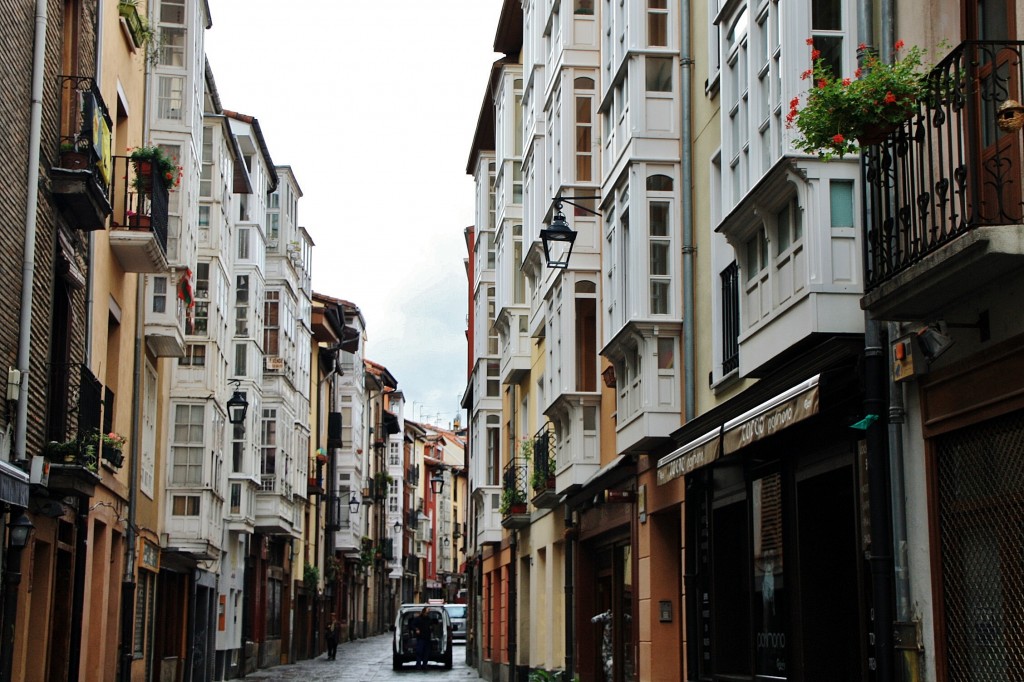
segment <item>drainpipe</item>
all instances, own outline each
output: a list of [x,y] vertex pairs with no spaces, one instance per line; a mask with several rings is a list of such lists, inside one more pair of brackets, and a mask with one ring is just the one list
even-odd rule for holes
[[518,679],[517,672],[517,612],[518,596],[517,581],[518,577],[517,564],[518,530],[513,530],[510,536],[509,591],[508,598],[508,643],[507,648],[509,659],[509,674],[508,679],[514,681]]
[[575,664],[574,654],[575,644],[574,597],[574,557],[576,529],[573,524],[573,512],[567,504],[564,508],[564,524],[566,531],[564,578],[565,588],[565,658],[566,680],[574,680]]
[[[874,635],[874,654],[877,682],[894,682],[894,635],[892,530],[893,518],[890,506],[893,492],[889,477],[891,463],[887,446],[887,434],[881,419],[884,413],[889,373],[882,344],[882,324],[865,313],[865,340],[864,363],[865,384],[864,413],[878,417],[866,430],[870,511],[871,543],[869,559],[872,582],[873,619],[870,625]],[[858,0],[858,44],[873,45],[872,0]],[[870,228],[870,200],[865,192],[865,235]],[[867,55],[859,54],[862,60]]]
[[[892,590],[893,564],[891,536],[893,518],[890,509],[889,462],[885,432],[880,418],[868,426],[866,432],[870,510],[871,546],[869,558],[872,583],[874,619],[870,626],[875,634],[876,682],[893,682],[893,597]],[[887,368],[881,342],[881,325],[877,320],[865,319],[865,357],[864,361],[865,383],[864,410],[866,415],[882,416],[885,405],[883,390]]]
[[[905,422],[904,389],[893,381],[887,373],[889,393],[889,420],[888,443],[889,447],[895,589],[895,621],[901,635],[913,635],[913,641],[905,641],[903,636],[896,643],[899,647],[898,660],[902,679],[908,682],[917,682],[920,678],[917,624],[914,620],[911,608],[911,589],[909,576],[907,516],[903,440],[903,426]],[[892,0],[880,0],[881,36],[879,51],[882,63],[892,63],[895,38],[894,31],[894,13]],[[900,324],[891,322],[887,324],[889,339],[897,338],[901,332]]]
[[142,396],[143,388],[142,373],[144,333],[145,281],[143,276],[137,274],[136,287],[135,332],[133,363],[133,389],[131,403],[132,427],[128,463],[128,502],[125,535],[125,555],[121,594],[121,643],[120,680],[130,680],[133,657],[134,623],[136,546],[137,480],[142,436]]
[[691,89],[693,62],[691,54],[690,27],[690,0],[680,0],[680,59],[681,123],[681,202],[683,237],[682,253],[683,257],[683,342],[685,410],[685,422],[691,421],[695,416],[694,302],[694,263],[695,249],[693,233],[692,177],[691,104]]
[[26,210],[24,224],[25,245],[23,257],[22,290],[17,364],[21,382],[17,407],[14,461],[26,462],[27,422],[33,298],[34,268],[39,187],[39,171],[44,65],[45,59],[47,15],[47,0],[35,0],[35,26],[32,80],[30,100],[30,122],[27,167],[26,194]]

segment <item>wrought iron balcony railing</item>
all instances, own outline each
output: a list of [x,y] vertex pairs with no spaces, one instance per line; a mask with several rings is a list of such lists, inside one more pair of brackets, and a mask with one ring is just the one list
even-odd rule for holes
[[169,196],[169,191],[161,174],[158,165],[154,163],[148,165],[148,173],[141,176],[139,169],[128,157],[118,156],[113,158],[113,163],[115,182],[111,197],[114,208],[111,224],[113,229],[148,230],[152,232],[165,255],[167,251]]
[[535,434],[533,441],[533,474],[531,478],[532,487],[534,491],[544,490],[554,485],[550,482],[554,480],[556,467],[554,445],[554,426],[548,423]]
[[74,75],[60,75],[59,80],[60,115],[61,131],[58,143],[55,167],[70,170],[87,170],[91,172],[94,180],[105,192],[113,176],[110,153],[112,122],[100,92],[93,77]]
[[918,112],[881,142],[864,150],[865,214],[872,218],[866,240],[866,286],[868,290],[883,284],[965,233],[979,227],[1020,224],[1024,218],[1020,132],[998,120],[999,106],[1009,99],[1021,100],[1024,81],[1023,42],[963,41],[928,75],[928,96],[918,103]]
[[72,228],[84,230],[104,229],[111,210],[108,194],[113,176],[111,160],[111,119],[93,77],[63,74],[59,79],[58,102],[59,134],[51,165],[50,179],[53,198]]
[[502,514],[506,515],[521,505],[525,506],[527,501],[528,462],[524,457],[514,456],[504,467],[502,478]]

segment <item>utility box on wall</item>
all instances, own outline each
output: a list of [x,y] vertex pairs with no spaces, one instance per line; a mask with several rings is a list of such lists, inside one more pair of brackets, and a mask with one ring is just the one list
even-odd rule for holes
[[890,357],[893,381],[900,382],[911,380],[917,375],[924,374],[927,370],[927,362],[918,345],[915,334],[908,334],[891,342],[891,348]]

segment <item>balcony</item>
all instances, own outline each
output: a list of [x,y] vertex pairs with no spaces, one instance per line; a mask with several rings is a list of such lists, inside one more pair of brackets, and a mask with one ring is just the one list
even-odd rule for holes
[[999,120],[999,106],[1009,98],[1021,99],[1020,86],[1024,81],[1024,42],[991,42],[970,41],[962,43],[930,73],[931,96],[919,104],[917,113],[881,143],[864,150],[865,187],[871,219],[866,248],[866,293],[860,304],[873,318],[888,320],[924,320],[1024,264],[1024,215],[1020,129],[1012,129],[1012,122]]
[[532,502],[536,508],[554,508],[557,504],[556,479],[555,474],[556,468],[554,444],[554,426],[548,423],[534,436],[533,443],[531,485],[534,495]]
[[104,229],[106,221],[112,210],[107,195],[113,173],[110,161],[111,121],[105,105],[94,80],[89,77],[65,75],[60,77],[60,120],[63,131],[72,131],[61,135],[56,153],[57,163],[50,168],[50,188],[55,203],[70,226],[75,229],[88,231]]
[[165,517],[166,541],[164,545],[165,551],[178,553],[198,561],[213,561],[221,556],[224,521],[224,502],[218,491],[208,488],[169,488],[168,492],[170,504]]
[[532,347],[532,340],[528,333],[528,324],[529,309],[526,305],[506,308],[499,312],[499,317],[496,323],[501,329],[499,336],[501,343],[501,356],[500,374],[502,385],[508,385],[518,383],[530,372],[532,363],[531,353]]
[[262,474],[260,488],[256,495],[255,527],[258,532],[270,534],[292,534],[295,529],[293,521],[294,506],[291,487],[283,477],[272,474]]
[[516,529],[528,526],[530,522],[530,516],[527,503],[527,478],[528,462],[525,458],[513,457],[505,467],[503,472],[500,511],[502,515],[501,526],[507,529]]
[[188,287],[190,295],[191,285],[186,272],[176,280],[169,276],[154,275],[146,277],[146,308],[144,322],[144,332],[147,344],[151,352],[158,357],[183,357],[185,349],[185,318],[187,310],[183,298]]
[[499,486],[478,486],[473,493],[473,511],[475,518],[474,528],[475,532],[474,544],[479,547],[489,543],[500,543],[502,539],[501,514],[499,510],[502,490]]
[[169,192],[156,164],[148,164],[148,173],[140,174],[136,166],[126,157],[113,157],[115,184],[113,194],[115,207],[109,236],[110,246],[125,272],[148,273],[163,273],[169,270],[167,254]]

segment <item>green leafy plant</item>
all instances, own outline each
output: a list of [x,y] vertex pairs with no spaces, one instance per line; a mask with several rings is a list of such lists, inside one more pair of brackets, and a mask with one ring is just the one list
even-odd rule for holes
[[136,165],[136,173],[131,185],[137,189],[144,189],[145,177],[138,170],[138,164],[148,162],[156,166],[160,176],[169,190],[180,185],[183,170],[181,166],[176,163],[176,159],[167,155],[161,147],[157,145],[133,147],[128,149],[129,157]]
[[503,489],[499,510],[502,515],[506,515],[510,512],[512,507],[516,505],[525,505],[527,501],[525,491],[515,488],[507,487]]
[[529,682],[562,682],[564,678],[564,671],[549,671],[541,669],[531,670],[528,678]]
[[306,590],[311,592],[316,590],[318,586],[320,574],[318,567],[312,564],[305,563],[303,579]]
[[89,438],[76,437],[62,442],[52,441],[44,445],[44,456],[54,462],[82,466],[93,472],[97,471],[98,466],[96,440],[90,442]]
[[[874,131],[889,132],[916,112],[918,101],[926,96],[928,87],[926,76],[929,69],[923,62],[923,52],[916,46],[911,47],[891,64],[882,63],[876,55],[868,55],[852,79],[837,76],[813,44],[813,40],[808,38],[813,66],[801,74],[801,78],[812,82],[801,107],[800,97],[793,98],[787,118],[787,127],[798,129],[799,136],[795,143],[797,148],[825,159],[857,152],[866,137]],[[898,41],[894,47],[897,56],[904,47],[904,42]],[[858,48],[863,52],[867,48],[862,44]]]
[[330,556],[325,559],[324,575],[326,582],[334,582],[340,575],[342,566],[340,561],[335,556]]

